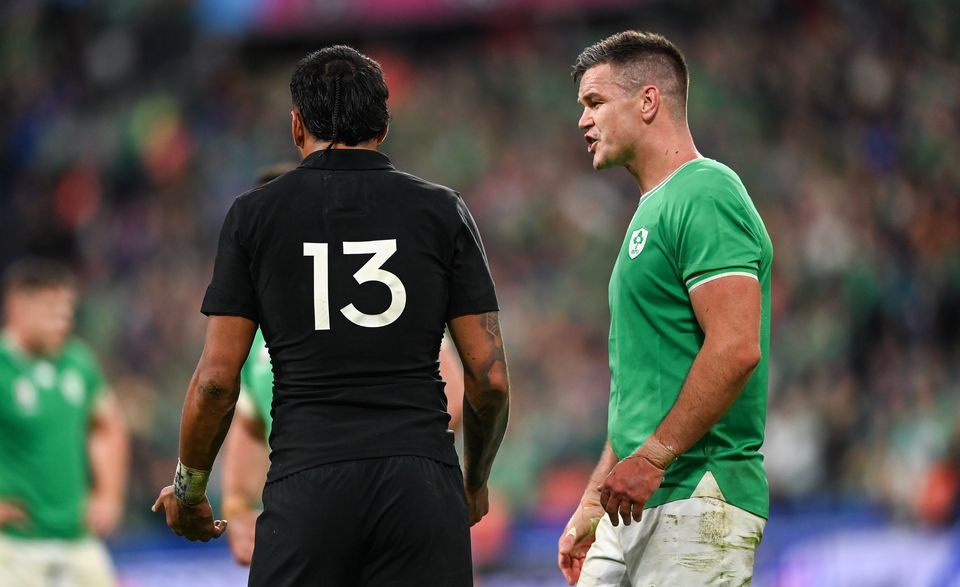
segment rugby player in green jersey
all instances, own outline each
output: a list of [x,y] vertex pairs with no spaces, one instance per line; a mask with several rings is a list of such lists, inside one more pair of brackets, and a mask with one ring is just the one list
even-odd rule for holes
[[126,488],[129,450],[126,426],[94,356],[83,343],[71,335],[77,291],[69,271],[54,262],[27,259],[10,266],[5,276],[4,328],[0,342],[0,585],[23,587],[66,585],[78,587],[107,587],[117,584],[108,553],[98,538],[110,534],[121,519]]
[[768,514],[768,487],[761,456],[766,410],[772,244],[763,223],[738,176],[725,165],[699,155],[686,122],[688,69],[677,47],[660,35],[629,31],[612,36],[582,51],[573,68],[583,112],[579,121],[595,170],[625,166],[638,183],[641,197],[616,258],[609,285],[611,385],[607,444],[579,505],[558,543],[558,564],[567,581],[585,587],[745,585],[752,579],[754,557]]

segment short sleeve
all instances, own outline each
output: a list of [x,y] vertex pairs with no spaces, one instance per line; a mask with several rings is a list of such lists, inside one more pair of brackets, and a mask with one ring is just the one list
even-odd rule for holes
[[212,281],[207,289],[200,311],[206,315],[228,315],[245,317],[255,322],[259,322],[258,306],[250,270],[250,258],[242,243],[241,232],[242,221],[240,209],[241,199],[237,198],[227,213],[220,234]]
[[68,395],[81,395],[84,400],[84,409],[88,411],[94,410],[97,404],[108,390],[109,386],[98,360],[91,349],[85,343],[75,338],[68,343],[69,366],[65,368],[61,384]]
[[688,291],[720,277],[730,275],[740,275],[758,278],[761,258],[761,242],[751,223],[751,217],[737,193],[731,190],[702,193],[689,199],[679,215],[677,248],[678,266]]
[[495,311],[499,309],[493,280],[489,268],[479,232],[473,218],[462,199],[458,196],[456,201],[458,226],[455,234],[454,247],[449,276],[449,298],[447,306],[447,319],[465,315]]
[[88,389],[90,390],[89,399],[89,403],[92,409],[97,403],[108,391],[108,383],[100,365],[98,361],[91,351],[87,351],[85,375],[87,382]]

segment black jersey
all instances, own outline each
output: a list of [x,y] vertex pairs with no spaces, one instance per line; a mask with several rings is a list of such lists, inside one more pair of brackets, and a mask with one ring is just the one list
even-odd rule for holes
[[213,277],[202,304],[203,314],[242,316],[259,323],[270,351],[274,380],[271,481],[322,463],[407,454],[457,464],[439,369],[439,349],[446,321],[458,316],[498,310],[495,290],[477,228],[458,193],[396,170],[385,155],[372,150],[343,150],[313,152],[298,168],[237,198],[228,212],[220,236]]

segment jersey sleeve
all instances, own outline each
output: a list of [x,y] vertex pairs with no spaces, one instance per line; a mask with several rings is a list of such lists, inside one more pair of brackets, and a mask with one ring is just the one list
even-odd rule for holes
[[83,382],[83,388],[88,391],[85,396],[85,403],[87,411],[92,411],[108,389],[108,383],[97,358],[91,349],[84,343],[75,338],[71,343],[70,351],[74,358],[74,363],[79,369],[79,373]]
[[731,188],[714,190],[695,195],[687,200],[680,210],[677,231],[677,249],[678,265],[683,281],[689,291],[717,278],[730,275],[740,275],[758,278],[761,256],[761,241],[752,224],[750,215],[737,192]]
[[[261,413],[257,399],[260,394],[260,388],[263,383],[257,376],[257,371],[259,356],[263,348],[262,331],[258,330],[256,334],[247,358],[242,366],[240,375],[241,381],[240,400],[238,400],[238,410],[247,417],[263,420],[265,416]],[[239,405],[241,400],[244,404],[243,408]]]
[[212,280],[207,289],[200,311],[206,315],[228,315],[245,317],[255,322],[259,321],[258,307],[250,269],[250,257],[243,245],[241,234],[242,220],[240,208],[241,199],[238,198],[233,204],[227,214],[221,229]]
[[266,354],[266,348],[262,331],[258,329],[247,358],[241,369],[241,388],[236,410],[246,417],[263,423],[268,437],[271,423],[271,407],[273,395],[273,379],[269,360],[265,358]]
[[91,408],[97,404],[108,393],[108,384],[101,368],[95,358],[91,362],[88,376],[90,383],[90,404]]
[[489,268],[479,232],[473,218],[462,199],[458,196],[456,201],[458,226],[455,234],[453,255],[450,269],[449,286],[449,298],[447,306],[447,320],[460,316],[499,310],[493,279]]

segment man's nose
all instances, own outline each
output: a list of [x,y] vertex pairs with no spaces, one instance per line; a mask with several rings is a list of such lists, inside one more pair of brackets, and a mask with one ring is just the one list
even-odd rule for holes
[[593,126],[593,121],[588,109],[584,108],[584,110],[580,118],[578,123],[578,127],[585,130]]

